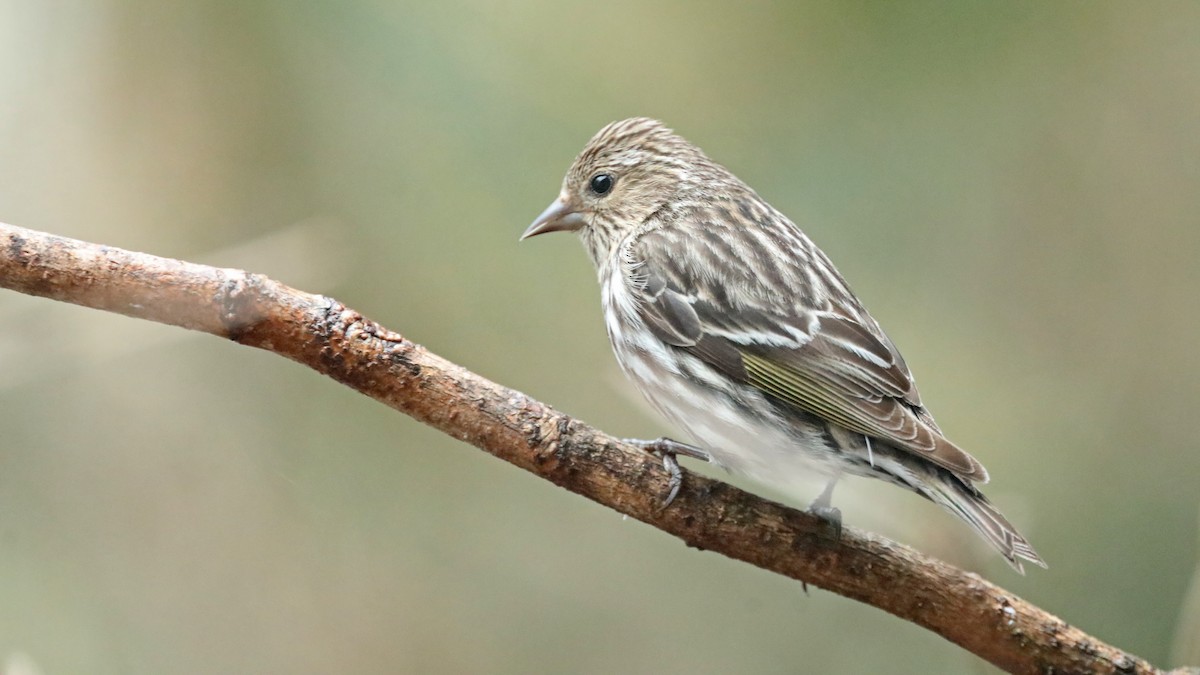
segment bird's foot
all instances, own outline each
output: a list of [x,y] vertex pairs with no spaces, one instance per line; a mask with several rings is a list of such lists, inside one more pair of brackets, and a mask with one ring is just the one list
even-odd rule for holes
[[827,504],[820,504],[814,503],[809,507],[808,512],[824,522],[832,529],[835,541],[840,540],[842,532],[842,515],[840,509]]
[[634,446],[659,458],[663,461],[664,470],[668,473],[668,493],[661,506],[664,509],[674,501],[682,485],[682,470],[677,461],[677,456],[681,455],[709,462],[712,458],[706,452],[697,447],[663,437],[652,440],[630,439],[622,439],[625,443]]
[[808,508],[808,512],[825,523],[832,529],[835,541],[840,540],[842,532],[842,515],[840,510],[832,505],[832,496],[833,490],[841,475],[835,472],[829,479],[821,493],[815,498]]

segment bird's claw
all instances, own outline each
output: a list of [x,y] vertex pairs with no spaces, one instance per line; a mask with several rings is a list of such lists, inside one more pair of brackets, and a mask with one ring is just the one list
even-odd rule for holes
[[678,463],[675,455],[671,453],[661,453],[663,465],[668,474],[668,493],[660,508],[665,509],[673,502],[682,486],[682,470]]
[[663,437],[652,440],[630,439],[623,439],[624,442],[662,459],[664,469],[668,474],[668,493],[660,508],[664,509],[672,503],[681,489],[683,477],[682,470],[677,460],[677,456],[681,455],[705,461],[711,461],[711,457],[704,451],[698,447]]
[[832,528],[835,541],[840,540],[842,533],[842,515],[839,508],[827,505],[812,504],[808,510],[808,512],[822,521]]

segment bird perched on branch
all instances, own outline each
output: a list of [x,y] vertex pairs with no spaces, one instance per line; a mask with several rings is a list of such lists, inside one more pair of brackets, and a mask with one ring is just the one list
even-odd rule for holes
[[989,479],[983,465],[944,436],[923,404],[905,360],[821,250],[792,222],[721,165],[655,119],[635,118],[608,124],[589,141],[566,174],[559,197],[526,230],[521,239],[554,231],[577,232],[598,272],[608,336],[622,369],[658,410],[704,446],[704,450],[665,439],[636,442],[673,460],[675,453],[705,458],[731,471],[792,493],[801,476],[821,475],[828,483],[809,509],[840,528],[840,513],[831,503],[832,489],[843,473],[873,477],[916,492],[962,518],[1020,572],[1022,560],[1046,566],[1030,544],[975,486]]

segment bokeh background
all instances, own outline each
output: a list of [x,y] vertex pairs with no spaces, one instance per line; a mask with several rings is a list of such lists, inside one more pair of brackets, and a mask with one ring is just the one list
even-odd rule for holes
[[[605,338],[594,274],[575,238],[557,235],[517,245],[517,235],[552,198],[572,157],[601,124],[635,114],[663,118],[793,217],[830,254],[905,354],[942,426],[992,470],[991,494],[1052,565],[1019,578],[937,508],[888,486],[852,482],[838,491],[845,519],[977,570],[1086,631],[1165,666],[1200,659],[1200,587],[1195,587],[1200,476],[1196,423],[1200,391],[1200,4],[1187,2],[987,3],[438,2],[0,2],[0,221],[127,248],[266,273],[308,291],[330,294],[450,359],[624,437],[669,433],[622,381]],[[10,672],[74,673],[989,672],[989,667],[943,640],[881,612],[709,553],[701,553],[456,442],[280,358],[181,330],[0,292],[0,658]],[[816,486],[800,486],[792,503],[806,504]]]

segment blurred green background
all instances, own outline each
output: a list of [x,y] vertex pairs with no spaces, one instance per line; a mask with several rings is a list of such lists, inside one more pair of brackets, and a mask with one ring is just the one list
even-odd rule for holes
[[[634,114],[661,117],[794,218],[831,256],[906,355],[941,426],[992,470],[990,493],[1052,565],[1019,578],[948,514],[892,487],[856,481],[838,491],[847,524],[872,529],[973,569],[1096,636],[1163,665],[1197,656],[1200,588],[1184,603],[1196,567],[1200,469],[1195,418],[1200,396],[1200,3],[933,3],[493,2],[0,2],[0,221],[127,248],[266,273],[306,290],[331,295],[456,362],[624,437],[669,433],[621,379],[605,338],[594,272],[572,236],[516,242],[521,230],[557,193],[563,171],[602,124]],[[827,672],[988,673],[988,666],[943,640],[877,610],[702,552],[490,458],[280,358],[193,333],[4,292],[0,306],[0,661],[49,673],[282,672]]]

